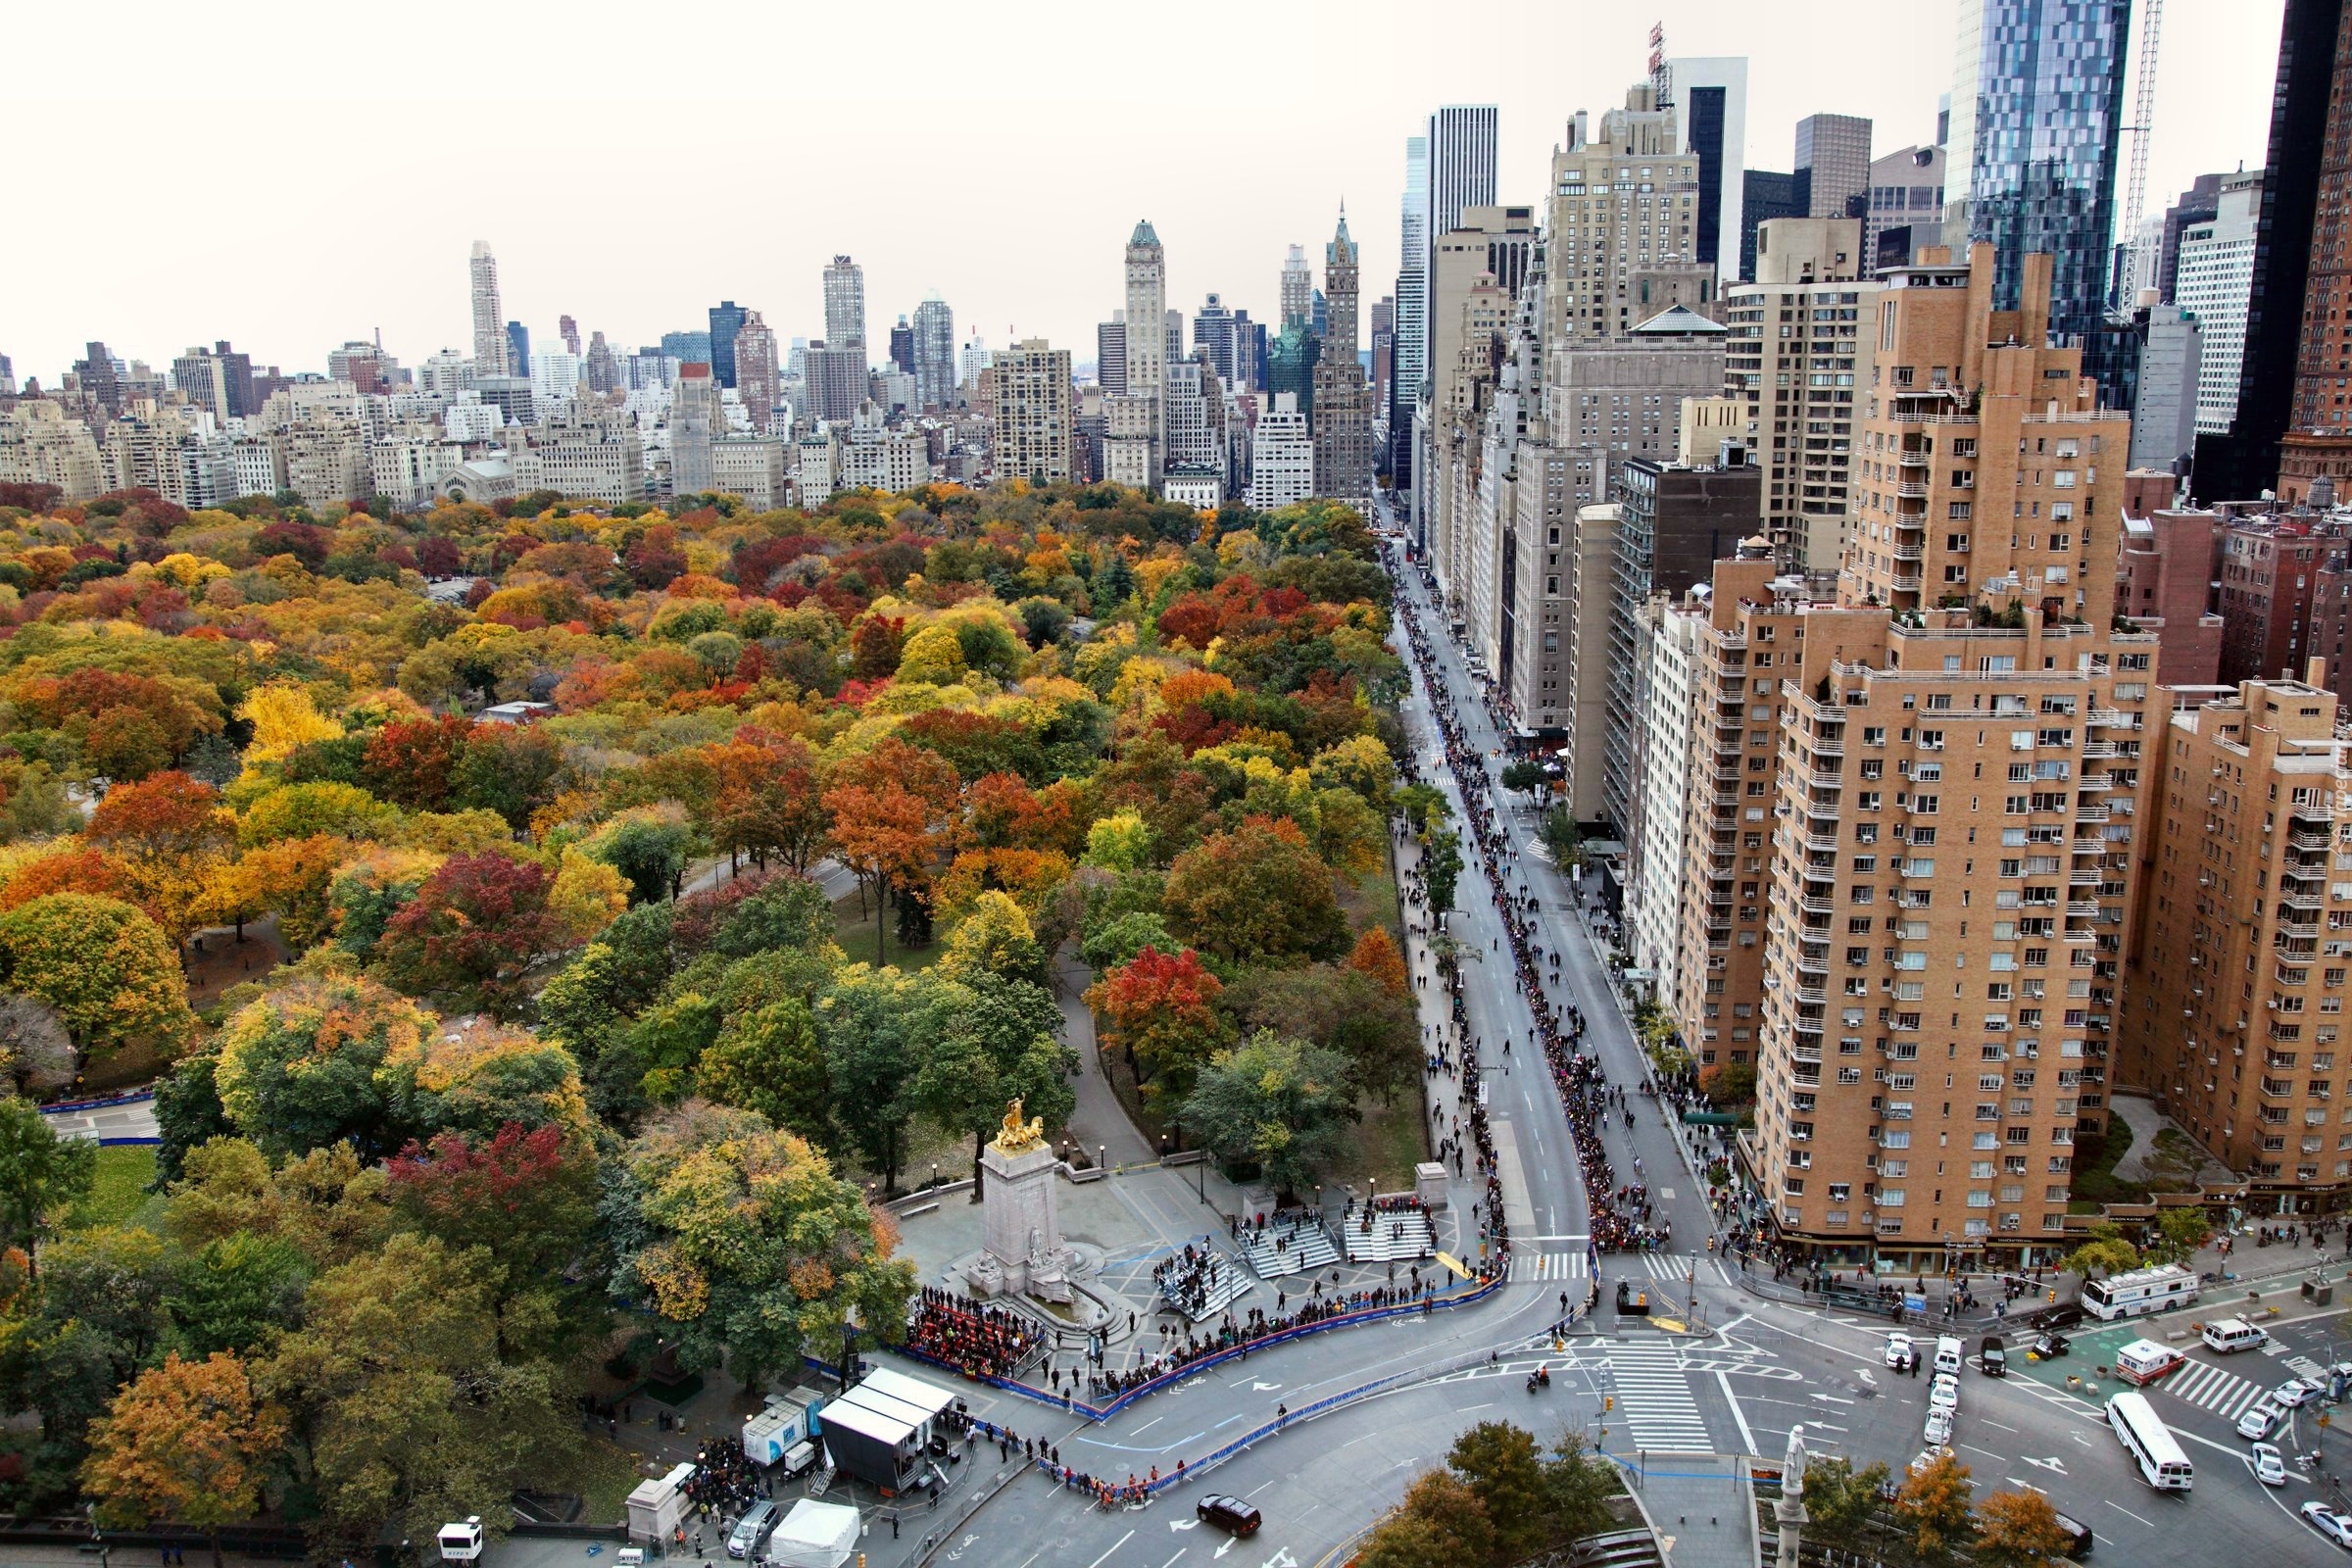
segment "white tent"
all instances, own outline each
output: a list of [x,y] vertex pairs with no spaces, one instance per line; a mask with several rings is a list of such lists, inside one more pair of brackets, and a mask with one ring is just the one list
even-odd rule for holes
[[779,1568],[841,1568],[854,1551],[859,1535],[860,1515],[855,1506],[824,1503],[805,1498],[798,1501],[770,1537],[765,1549],[766,1559]]

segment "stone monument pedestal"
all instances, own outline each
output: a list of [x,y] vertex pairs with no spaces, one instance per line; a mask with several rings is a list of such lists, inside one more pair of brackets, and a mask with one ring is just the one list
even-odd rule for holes
[[1042,1143],[1008,1152],[994,1142],[983,1150],[983,1251],[964,1271],[974,1295],[1026,1294],[1062,1304],[1073,1300],[1071,1281],[1078,1264],[1075,1251],[1064,1243],[1058,1224],[1057,1197],[1058,1161],[1052,1149]]
[[1415,1168],[1415,1194],[1424,1206],[1434,1211],[1446,1209],[1448,1200],[1448,1172],[1443,1163],[1432,1161],[1417,1164]]

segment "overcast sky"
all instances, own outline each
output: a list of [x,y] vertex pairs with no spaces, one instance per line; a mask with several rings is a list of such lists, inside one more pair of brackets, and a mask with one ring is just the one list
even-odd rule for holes
[[[1094,324],[1122,303],[1121,246],[1139,216],[1152,219],[1167,250],[1170,304],[1193,312],[1207,290],[1271,320],[1286,245],[1308,244],[1317,267],[1342,200],[1362,252],[1366,306],[1394,287],[1403,142],[1442,102],[1498,103],[1502,200],[1539,201],[1567,118],[1610,107],[1644,70],[1651,11],[1555,2],[1460,7],[1385,0],[1192,0],[1178,7],[1085,0],[903,0],[854,5],[431,0],[357,8],[270,0],[18,7],[0,73],[17,128],[0,263],[0,353],[49,383],[91,337],[152,365],[219,337],[289,371],[321,369],[331,347],[375,332],[404,365],[469,340],[467,247],[486,238],[500,260],[506,312],[547,344],[564,312],[621,348],[696,326],[722,296],[762,311],[781,336],[821,336],[820,268],[837,251],[863,264],[875,358],[893,321],[936,287],[954,308],[960,341],[1042,335],[1091,360]],[[1795,119],[1818,110],[1872,117],[1880,154],[1928,138],[1953,65],[1954,0],[1828,7],[1796,0],[1659,0],[1671,54],[1748,56],[1747,167],[1788,170]],[[2262,165],[2282,0],[2176,0],[2166,18],[2147,203],[2157,213],[2200,171]]]

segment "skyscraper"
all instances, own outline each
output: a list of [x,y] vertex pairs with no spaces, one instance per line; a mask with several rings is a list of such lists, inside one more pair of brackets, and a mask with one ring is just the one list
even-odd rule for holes
[[902,314],[890,332],[889,349],[890,363],[910,376],[914,371],[913,345],[913,332],[906,317]]
[[510,373],[496,260],[486,241],[477,240],[472,244],[469,268],[474,358],[477,375],[504,375]]
[[1372,481],[1369,392],[1359,356],[1359,270],[1357,250],[1348,230],[1343,207],[1332,240],[1326,245],[1327,329],[1315,371],[1314,478],[1316,496],[1369,507]]
[[1973,0],[1961,10],[1954,86],[1944,239],[1957,253],[1976,240],[1994,246],[1993,307],[2001,311],[2019,308],[2027,255],[2048,254],[2053,266],[2048,329],[2062,337],[2086,338],[2100,328],[2110,269],[2126,52],[2132,0]]
[[823,296],[827,342],[837,351],[855,349],[862,353],[865,342],[865,306],[862,270],[848,255],[837,254],[823,271]]
[[574,318],[565,313],[559,318],[559,335],[564,344],[565,352],[578,357],[582,352],[582,340]]
[[1126,335],[1125,311],[1114,311],[1112,320],[1099,323],[1097,329],[1098,357],[1097,383],[1106,395],[1123,395],[1126,390]]
[[740,399],[755,427],[765,434],[774,428],[773,413],[779,390],[778,366],[775,336],[759,311],[748,311],[734,337],[733,349]]
[[[526,325],[518,320],[510,320],[505,326],[505,373],[527,379],[530,372],[531,363],[529,332]],[[477,380],[480,373],[477,366]]]
[[1396,288],[1395,343],[1390,404],[1388,467],[1395,487],[1410,488],[1412,414],[1426,376],[1429,158],[1427,136],[1407,137],[1405,184],[1400,202],[1400,264]]
[[2298,500],[2308,495],[2314,478],[2329,477],[2339,497],[2352,488],[2352,421],[2345,403],[2342,367],[2352,352],[2352,257],[2343,240],[2352,220],[2352,10],[2339,25],[2330,97],[2321,148],[2309,261],[2294,367],[2293,397],[2281,449],[2277,490],[2283,499]]
[[2345,67],[2341,34],[2345,14],[2344,0],[2286,0],[2283,18],[2235,414],[2227,435],[2199,435],[2192,477],[2194,493],[2203,502],[2249,498],[2276,483],[2295,388],[2293,372],[2304,314],[2321,179],[2320,160],[2310,154],[2328,133],[2331,102]]
[[953,311],[936,291],[929,292],[913,314],[914,363],[918,400],[926,407],[946,408],[954,402],[956,386],[955,358],[955,331]]
[[1738,276],[1738,246],[1742,230],[1742,201],[1745,143],[1744,118],[1747,60],[1743,57],[1675,59],[1668,63],[1673,104],[1679,109],[1684,151],[1697,158],[1700,183],[1694,238],[1697,260],[1717,264],[1720,276],[1728,280]]
[[2262,191],[2258,172],[2228,175],[2218,190],[2214,218],[2182,228],[2177,251],[2175,303],[2197,319],[2198,363],[2195,393],[2195,428],[2199,431],[2227,432],[2236,406]]
[[711,369],[721,388],[733,388],[738,385],[733,340],[745,318],[746,312],[728,299],[709,311]]
[[1444,233],[1458,225],[1463,210],[1471,206],[1494,204],[1496,199],[1496,148],[1497,109],[1492,105],[1441,107],[1430,118],[1426,143],[1428,166],[1428,233]]
[[1235,369],[1235,316],[1221,302],[1219,294],[1209,293],[1201,309],[1194,317],[1193,335],[1196,351],[1206,351],[1211,366],[1220,383],[1229,387],[1233,384]]
[[1291,245],[1288,250],[1279,279],[1279,326],[1285,331],[1295,324],[1311,325],[1314,293],[1311,269],[1302,246]]
[[1153,328],[1164,321],[1166,311],[1164,252],[1149,220],[1138,221],[1125,250],[1126,333],[1125,337],[1126,396],[1152,399],[1152,482],[1155,484],[1165,456],[1161,449],[1162,429],[1157,409],[1165,385],[1165,327]]
[[[1019,477],[1048,483],[1066,482],[1072,477],[1072,397],[1070,353],[1053,349],[1046,339],[1029,339],[996,355],[990,368],[995,384],[995,472],[1002,478]],[[1138,236],[1150,236],[1150,224],[1138,224]],[[1156,334],[1142,334],[1156,341]]]
[[[1872,169],[1872,122],[1865,118],[1832,114],[1816,114],[1799,121],[1795,126],[1794,171],[1799,197],[1807,204],[1804,216],[1815,218],[1864,217]],[[1865,204],[1862,212],[1848,212],[1857,197]]]

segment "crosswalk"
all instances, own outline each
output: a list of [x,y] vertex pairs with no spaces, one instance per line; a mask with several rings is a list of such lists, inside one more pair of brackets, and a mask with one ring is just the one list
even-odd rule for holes
[[2185,1402],[2213,1412],[2231,1422],[2267,1393],[2267,1389],[2213,1363],[2191,1358],[2176,1371],[2150,1387]]
[[1682,1366],[1679,1351],[1669,1344],[1637,1341],[1610,1347],[1606,1352],[1609,1377],[1614,1386],[1620,1417],[1637,1447],[1688,1451],[1712,1451],[1713,1443]]
[[1512,1259],[1510,1278],[1515,1282],[1566,1281],[1586,1278],[1588,1274],[1586,1253],[1580,1251],[1567,1252],[1517,1252]]

